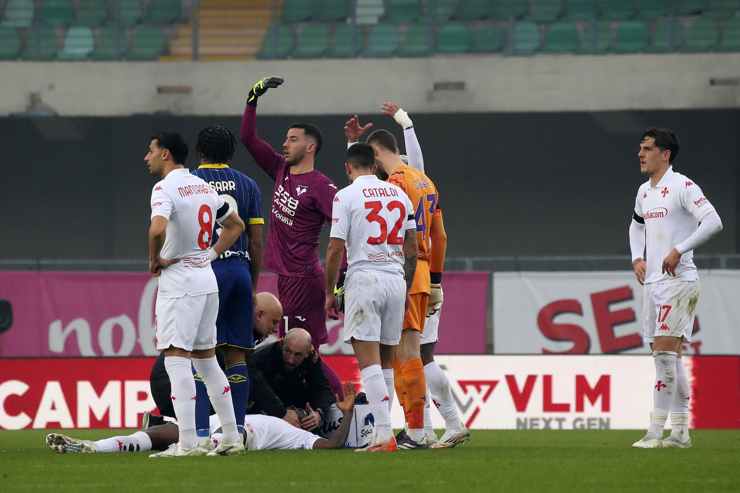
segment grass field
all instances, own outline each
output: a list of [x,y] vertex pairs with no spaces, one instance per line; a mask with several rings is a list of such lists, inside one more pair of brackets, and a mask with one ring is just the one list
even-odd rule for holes
[[[142,454],[58,455],[43,446],[44,431],[29,431],[0,431],[0,491],[121,491],[134,492],[157,491],[183,491],[315,492],[408,491],[468,493],[474,491],[626,491],[707,492],[740,490],[740,431],[697,431],[693,433],[694,448],[685,450],[669,449],[635,450],[628,446],[642,434],[637,431],[475,431],[471,443],[457,449],[409,451],[387,454],[359,454],[347,450],[316,452],[312,451],[280,451],[256,452],[237,457],[205,457],[153,460]],[[79,438],[97,438],[108,436],[108,432],[98,430],[69,433]]]

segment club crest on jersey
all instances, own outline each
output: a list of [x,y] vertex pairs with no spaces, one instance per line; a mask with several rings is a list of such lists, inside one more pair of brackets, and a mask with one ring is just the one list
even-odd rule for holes
[[296,187],[296,192],[298,196],[299,196],[307,192],[308,191],[308,187],[304,185],[299,185],[297,186]]
[[660,193],[661,193],[664,198],[668,195],[669,191],[668,187],[667,186],[663,188]]

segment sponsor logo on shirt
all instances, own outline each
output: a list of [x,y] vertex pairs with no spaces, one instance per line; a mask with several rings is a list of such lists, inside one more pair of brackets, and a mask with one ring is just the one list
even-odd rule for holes
[[696,207],[701,207],[707,203],[708,202],[706,198],[703,195],[702,197],[698,199],[693,202]]
[[649,210],[644,217],[646,219],[662,219],[668,215],[668,209],[664,207],[660,207]]
[[293,226],[293,218],[295,217],[299,201],[290,195],[286,189],[280,184],[274,194],[272,212],[275,218],[289,226]]

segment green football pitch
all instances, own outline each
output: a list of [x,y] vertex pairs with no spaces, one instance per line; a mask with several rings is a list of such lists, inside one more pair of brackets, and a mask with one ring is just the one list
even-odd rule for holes
[[[201,457],[153,460],[143,454],[60,455],[46,449],[43,443],[45,431],[0,431],[0,491],[44,491],[63,492],[94,491],[161,492],[178,491],[319,492],[402,492],[407,491],[468,493],[474,491],[589,491],[708,492],[740,490],[740,431],[701,430],[693,432],[694,448],[682,450],[672,449],[638,450],[630,448],[630,444],[641,436],[640,431],[474,431],[472,441],[457,449],[407,451],[379,454],[359,454],[348,450],[330,451],[278,451],[254,452],[236,457]],[[92,439],[111,435],[108,431],[69,432],[76,437]]]

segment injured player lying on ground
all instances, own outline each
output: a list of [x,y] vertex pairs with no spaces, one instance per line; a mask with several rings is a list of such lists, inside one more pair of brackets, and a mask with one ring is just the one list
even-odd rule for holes
[[[324,449],[343,448],[348,441],[348,436],[353,420],[356,397],[354,387],[347,383],[344,388],[344,399],[335,403],[344,416],[338,428],[325,438],[293,426],[282,419],[264,415],[245,415],[245,425],[244,444],[247,451],[268,450]],[[95,441],[77,439],[57,433],[51,433],[46,436],[46,446],[59,453],[101,453],[161,451],[150,455],[150,457],[173,457],[178,439],[178,428],[175,422],[166,422],[126,436],[117,436]],[[202,455],[213,455],[221,437],[220,426],[217,416],[213,415],[211,419],[211,436],[209,441],[201,443]],[[373,420],[366,417],[361,419],[366,423]]]

